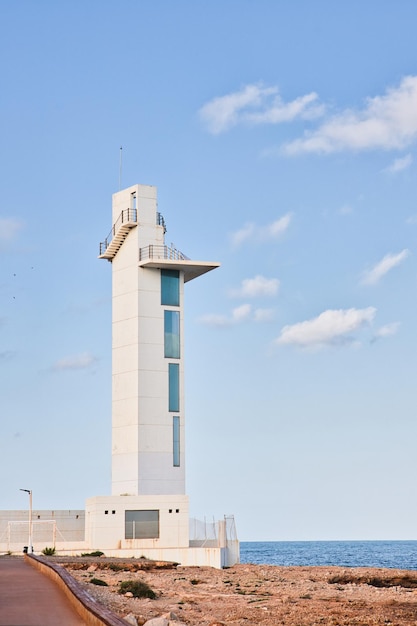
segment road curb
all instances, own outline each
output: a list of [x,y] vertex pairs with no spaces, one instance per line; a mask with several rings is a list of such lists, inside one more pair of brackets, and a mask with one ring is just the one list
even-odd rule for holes
[[82,588],[82,587],[62,566],[52,563],[48,560],[34,555],[26,554],[24,556],[25,561],[53,580],[64,592],[74,608],[88,626],[126,626],[126,621],[116,615],[112,611],[101,605]]

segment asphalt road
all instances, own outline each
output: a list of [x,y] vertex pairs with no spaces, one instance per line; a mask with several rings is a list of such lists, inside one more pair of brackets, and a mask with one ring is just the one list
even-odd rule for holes
[[85,621],[80,617],[71,604],[64,593],[55,583],[32,566],[24,561],[23,557],[0,556],[0,626],[85,626]]

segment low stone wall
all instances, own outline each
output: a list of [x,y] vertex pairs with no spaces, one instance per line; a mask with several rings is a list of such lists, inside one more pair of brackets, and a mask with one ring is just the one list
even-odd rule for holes
[[24,557],[27,562],[54,581],[64,592],[75,609],[88,626],[126,626],[126,622],[104,607],[99,604],[87,593],[84,590],[78,582],[74,580],[63,567],[49,562],[46,559],[32,555],[25,554]]

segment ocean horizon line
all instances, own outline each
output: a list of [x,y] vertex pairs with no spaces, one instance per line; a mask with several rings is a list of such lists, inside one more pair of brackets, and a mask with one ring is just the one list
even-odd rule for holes
[[266,540],[260,539],[244,539],[240,540],[240,544],[245,543],[332,543],[330,542],[338,543],[373,542],[371,543],[384,542],[411,542],[416,541],[417,543],[417,538],[401,539],[391,539],[386,539],[264,539]]
[[240,562],[257,564],[287,566],[333,566],[356,567],[391,568],[410,570],[417,570],[417,539],[405,540],[368,540],[306,540],[292,541],[288,540],[270,541],[240,541]]

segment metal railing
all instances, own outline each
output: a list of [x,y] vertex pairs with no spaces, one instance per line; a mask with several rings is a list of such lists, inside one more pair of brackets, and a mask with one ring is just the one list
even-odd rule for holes
[[139,249],[139,261],[149,260],[154,259],[177,260],[190,260],[181,252],[173,247],[169,247],[165,245],[155,245],[151,244],[151,245]]
[[157,225],[162,226],[164,230],[164,235],[166,232],[166,226],[164,218],[160,212],[157,212],[156,217],[156,221]]
[[137,209],[128,208],[122,211],[119,217],[113,225],[111,230],[109,234],[105,240],[100,243],[100,255],[104,254],[116,234],[122,225],[128,223],[137,223]]

